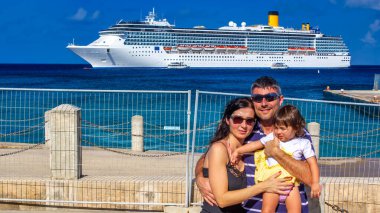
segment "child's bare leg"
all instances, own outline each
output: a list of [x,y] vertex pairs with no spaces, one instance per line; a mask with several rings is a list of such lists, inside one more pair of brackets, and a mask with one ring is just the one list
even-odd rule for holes
[[287,208],[287,212],[290,213],[300,213],[301,211],[301,201],[299,189],[296,185],[291,191],[288,196],[285,202]]
[[263,200],[262,213],[274,213],[276,210],[277,206],[279,202],[279,195],[274,193],[263,193]]

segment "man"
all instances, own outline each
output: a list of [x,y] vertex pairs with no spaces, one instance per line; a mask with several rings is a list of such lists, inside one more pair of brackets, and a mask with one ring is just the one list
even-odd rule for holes
[[[249,141],[255,141],[274,131],[274,117],[281,105],[284,99],[282,95],[280,87],[276,80],[270,77],[265,76],[259,78],[253,83],[251,88],[252,100],[254,104],[256,114],[258,121],[253,131],[252,137],[247,140]],[[268,157],[272,157],[276,159],[280,165],[286,169],[291,174],[307,185],[311,185],[311,172],[308,164],[304,161],[297,161],[282,151],[279,147],[279,140],[273,140],[275,141],[268,142],[265,147],[265,153]],[[202,157],[197,163],[195,171],[197,185],[204,199],[212,205],[217,205],[213,195],[207,178],[203,178],[202,170],[204,158]],[[255,171],[254,156],[244,156],[245,168],[247,178],[248,186],[254,185],[254,175]],[[260,212],[262,207],[262,194],[248,199],[243,205],[247,212]],[[300,187],[300,192],[302,204],[302,212],[308,212],[308,204],[306,195],[303,184]],[[285,204],[280,204],[277,209],[277,212],[287,212]],[[310,140],[310,134],[306,136]]]

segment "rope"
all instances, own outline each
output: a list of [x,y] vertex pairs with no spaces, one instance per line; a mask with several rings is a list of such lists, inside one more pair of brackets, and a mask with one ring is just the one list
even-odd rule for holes
[[47,142],[49,140],[47,140],[43,142],[40,142],[36,144],[20,150],[12,152],[1,154],[0,153],[0,157],[8,156],[13,155],[24,152],[28,150],[34,149],[35,148]]
[[360,132],[349,134],[339,134],[330,136],[326,136],[310,135],[314,137],[327,138],[339,138],[348,137],[359,136],[367,134],[372,132],[379,131],[380,131],[380,128],[376,128],[378,129],[374,129],[366,131]]
[[34,120],[38,120],[46,117],[42,116],[40,117],[31,118],[27,119],[19,120],[14,120],[16,119],[10,120],[0,119],[0,122],[25,122]]
[[86,140],[81,140],[84,142],[90,145],[103,150],[108,151],[119,154],[128,155],[126,156],[141,157],[150,157],[155,158],[164,157],[180,155],[184,155],[187,153],[185,152],[177,152],[173,153],[155,154],[142,154],[130,153],[117,150],[114,150],[109,148],[97,146],[96,144]]
[[113,133],[121,135],[125,135],[127,136],[131,134],[127,132],[128,133],[113,130],[113,129],[108,128],[104,126],[98,125],[94,123],[90,122],[86,120],[83,120],[83,122],[89,124],[90,126],[98,128],[104,130],[104,131]]
[[335,211],[345,213],[350,213],[348,211],[344,209],[339,207],[339,206],[331,204],[325,201],[325,204],[330,207]]
[[44,126],[39,126],[40,124],[44,124],[45,122],[38,124],[34,126],[21,130],[15,132],[0,134],[0,137],[4,137],[16,135],[24,135],[31,132],[36,131],[36,130],[44,128]]

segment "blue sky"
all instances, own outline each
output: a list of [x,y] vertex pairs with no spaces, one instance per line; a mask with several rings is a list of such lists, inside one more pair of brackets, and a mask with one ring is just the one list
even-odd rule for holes
[[98,38],[98,31],[107,28],[120,20],[141,20],[154,7],[159,17],[168,19],[170,23],[174,23],[178,27],[191,27],[202,24],[208,28],[216,28],[227,25],[230,20],[239,24],[244,21],[249,25],[267,23],[267,11],[276,10],[280,12],[280,26],[300,28],[302,22],[308,22],[313,26],[318,26],[323,33],[329,35],[341,35],[350,50],[352,57],[352,65],[380,65],[380,0],[245,0],[237,0],[233,1],[219,0],[215,1],[195,0],[182,1],[174,0],[69,0],[1,0],[0,17],[0,44],[3,50],[0,59],[0,63],[86,63],[64,47],[74,39],[76,44],[88,44]]

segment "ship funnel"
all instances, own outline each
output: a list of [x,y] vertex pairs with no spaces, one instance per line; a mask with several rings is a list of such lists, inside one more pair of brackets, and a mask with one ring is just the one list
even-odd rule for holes
[[310,24],[308,23],[302,23],[302,30],[305,31],[309,31],[310,29]]
[[279,25],[279,16],[278,18],[279,14],[278,11],[269,11],[268,14],[268,25],[274,27],[278,27]]

